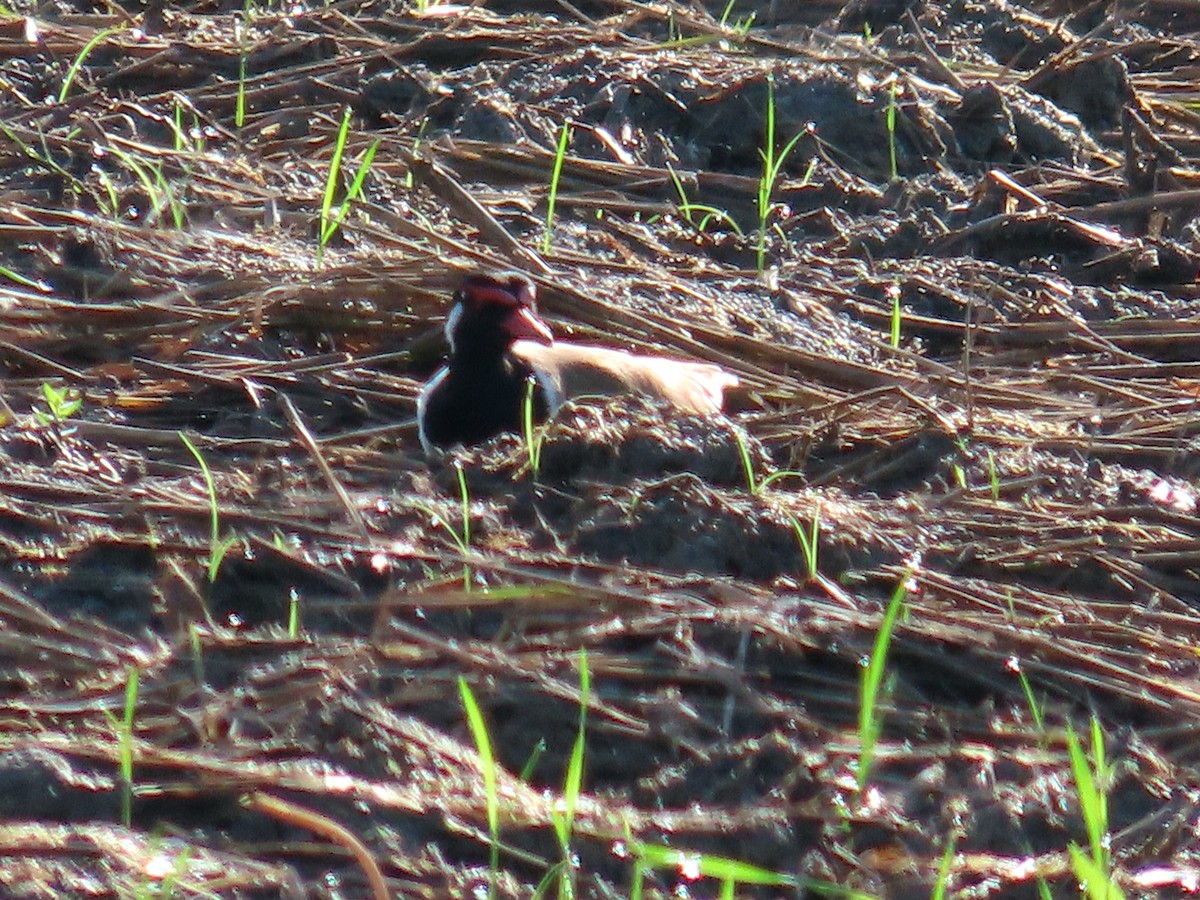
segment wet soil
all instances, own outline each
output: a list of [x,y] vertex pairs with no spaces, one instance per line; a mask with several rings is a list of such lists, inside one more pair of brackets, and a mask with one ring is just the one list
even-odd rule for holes
[[[476,4],[13,4],[0,32],[0,896],[410,897],[574,895],[722,896],[721,862],[738,861],[737,896],[973,897],[1076,896],[1082,875],[1070,848],[1091,850],[1071,743],[1080,735],[1107,801],[1107,868],[1126,897],[1184,896],[1199,884],[1200,532],[1196,518],[1200,429],[1200,121],[1195,112],[1200,19],[1181,2],[679,2],[492,0]],[[577,402],[537,431],[425,458],[414,427],[416,393],[444,355],[441,319],[464,272],[515,267],[536,280],[547,321],[573,339],[717,362],[740,376],[727,419],[682,417],[644,401]],[[864,674],[871,657],[885,661],[874,750],[864,753]],[[495,756],[498,857],[489,836],[488,754]],[[582,789],[565,789],[582,720]],[[490,750],[468,724],[466,693],[480,706]],[[576,797],[564,862],[564,796]]]

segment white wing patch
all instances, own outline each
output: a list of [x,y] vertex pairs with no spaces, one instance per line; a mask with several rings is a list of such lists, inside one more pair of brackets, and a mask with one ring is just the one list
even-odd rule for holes
[[447,315],[444,325],[444,333],[450,349],[450,356],[454,355],[456,348],[455,349],[454,331],[456,330],[464,312],[463,305],[461,301],[454,304]]
[[[426,429],[426,418],[429,398],[448,375],[450,370],[448,366],[442,366],[425,385],[418,396],[417,405],[417,417],[419,436],[424,452],[428,455],[434,451],[434,446],[429,440]],[[450,324],[449,318],[446,324]]]

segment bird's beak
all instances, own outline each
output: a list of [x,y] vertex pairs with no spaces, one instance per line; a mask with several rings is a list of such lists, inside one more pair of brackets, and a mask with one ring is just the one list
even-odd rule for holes
[[507,320],[506,327],[513,340],[525,339],[544,344],[553,344],[553,336],[547,325],[528,308],[520,308]]

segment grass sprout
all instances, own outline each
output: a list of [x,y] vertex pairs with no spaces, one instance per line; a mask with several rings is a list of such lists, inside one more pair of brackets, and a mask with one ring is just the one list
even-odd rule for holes
[[1069,722],[1067,728],[1067,746],[1072,774],[1080,804],[1091,855],[1073,842],[1068,846],[1073,870],[1089,900],[1123,900],[1124,894],[1113,878],[1109,845],[1107,792],[1111,782],[1113,769],[1106,759],[1102,726],[1094,714],[1091,720],[1091,749],[1090,760]]
[[722,884],[719,895],[723,900],[734,897],[738,884],[798,889],[819,896],[843,898],[847,900],[875,900],[874,895],[825,881],[798,877],[764,868],[738,859],[630,840],[628,844],[635,861],[629,897],[633,900],[641,900],[644,892],[644,877],[647,869],[673,869],[690,882],[702,877],[720,880]]
[[47,284],[27,277],[10,268],[4,266],[0,266],[0,275],[18,285],[45,293],[49,292],[49,288]]
[[563,801],[561,809],[552,811],[553,824],[563,856],[561,871],[562,875],[559,880],[560,896],[575,897],[575,874],[576,862],[571,851],[571,839],[573,831],[575,812],[582,787],[585,757],[587,712],[590,701],[591,678],[586,648],[581,648],[579,655],[579,716],[577,733],[564,780]]
[[372,164],[381,140],[376,138],[364,154],[344,198],[335,211],[334,200],[337,185],[340,179],[346,145],[350,129],[351,111],[347,106],[339,128],[327,175],[320,214],[317,257],[319,263],[322,259],[325,248],[341,226],[349,211],[353,202],[361,196],[363,184]]
[[770,485],[785,478],[804,478],[803,473],[795,470],[786,470],[775,472],[760,481],[755,473],[753,459],[750,446],[743,431],[739,427],[735,432],[735,439],[738,445],[740,459],[746,476],[747,488],[752,496],[761,496]]
[[238,86],[235,107],[235,125],[238,130],[241,130],[245,121],[246,103],[246,80],[247,58],[243,53],[239,58],[239,69]]
[[819,567],[820,511],[819,506],[814,511],[810,527],[807,533],[795,516],[788,515],[805,560],[805,572],[808,580],[812,581],[817,578]]
[[59,176],[76,188],[80,188],[80,182],[73,174],[54,160],[46,145],[44,135],[41,135],[43,151],[40,153],[27,142],[21,138],[5,123],[0,120],[0,132],[20,149],[23,154],[52,173]]
[[131,826],[134,758],[133,749],[134,728],[139,687],[139,671],[135,665],[127,668],[127,676],[122,719],[118,720],[110,711],[104,710],[105,715],[116,732],[118,745],[118,769],[121,781],[121,822],[127,827]]
[[541,456],[547,428],[537,426],[535,422],[534,410],[535,402],[536,378],[531,374],[527,379],[526,392],[522,409],[522,417],[523,435],[530,471],[535,481],[540,473]]
[[293,586],[289,592],[289,613],[287,631],[289,638],[295,639],[299,636],[300,614],[300,595],[298,590]]
[[497,878],[499,873],[499,806],[497,782],[497,769],[489,732],[481,710],[465,677],[459,675],[458,682],[460,694],[470,730],[475,741],[484,782],[490,845],[488,898],[496,897]]
[[894,350],[899,348],[901,337],[901,329],[903,318],[903,310],[901,304],[901,289],[898,282],[892,282],[885,291],[891,300],[890,333],[890,345]]
[[777,154],[775,149],[776,133],[776,116],[773,75],[767,75],[768,98],[766,117],[765,147],[759,150],[763,165],[758,187],[757,207],[759,218],[758,238],[756,250],[756,262],[758,271],[763,271],[764,267],[769,216],[774,209],[772,200],[775,184],[787,159],[804,132],[799,132],[786,144],[781,152]]
[[[684,186],[678,174],[668,162],[667,169],[680,200],[677,209],[687,223],[699,232],[704,233],[709,225],[714,220],[723,223],[740,237],[744,237],[743,231],[732,217],[725,211],[709,205],[694,203],[689,200]],[[697,222],[696,217],[697,212],[703,215]]]
[[[163,209],[169,209],[176,228],[181,229],[186,222],[186,208],[178,198],[164,174],[162,162],[136,158],[133,154],[119,148],[110,146],[106,149],[126,168],[135,176],[151,201],[151,211],[148,218],[153,220]],[[115,190],[109,181],[110,199],[115,208],[117,201]]]
[[38,419],[44,424],[55,422],[61,423],[71,417],[81,409],[83,402],[83,397],[79,392],[66,387],[58,388],[45,381],[41,386],[42,395],[47,407],[47,413],[37,412]]
[[174,111],[172,123],[173,147],[176,153],[180,153],[187,149],[188,141],[189,136],[183,125],[183,104],[177,99],[174,104]]
[[757,14],[752,12],[746,16],[735,20],[732,25],[729,24],[731,19],[736,2],[736,0],[729,0],[724,9],[720,18],[719,23],[722,28],[729,27],[738,35],[745,36],[748,32]]
[[889,86],[889,100],[886,112],[886,125],[888,136],[890,175],[892,181],[896,180],[898,176],[896,144],[896,124],[898,84],[894,78]]
[[634,886],[631,890],[631,896],[641,896],[644,869],[676,869],[685,878],[692,880],[703,877],[716,879],[723,882],[722,896],[733,896],[733,891],[737,884],[789,887],[799,886],[797,879],[791,875],[766,869],[740,860],[711,854],[688,851],[664,846],[633,841],[631,851],[635,858]]
[[[424,500],[416,499],[413,504],[428,516],[447,533],[460,552],[464,556],[469,552],[471,543],[470,506],[470,493],[464,469],[460,461],[456,460],[454,462],[460,491],[461,526],[457,528],[435,507]],[[464,590],[469,591],[471,586],[471,571],[469,565],[464,564],[463,571]]]
[[200,452],[186,434],[180,432],[179,436],[200,467],[205,483],[209,501],[210,513],[210,537],[208,569],[208,579],[210,584],[214,583],[225,555],[237,539],[235,534],[231,532],[226,538],[221,538],[220,533],[219,507],[214,480],[210,468]]
[[956,836],[952,835],[947,842],[939,864],[936,880],[931,895],[931,900],[944,900],[947,895],[947,888],[956,849]]
[[83,46],[70,65],[65,76],[57,98],[59,105],[65,101],[80,70],[96,47],[112,36],[125,30],[125,26],[120,26],[103,30],[95,35]]
[[540,738],[534,747],[521,771],[519,776],[522,781],[528,782],[530,779],[547,747],[545,738]]
[[860,746],[860,755],[858,763],[857,784],[860,793],[865,789],[870,773],[878,741],[882,728],[882,715],[879,709],[887,658],[896,623],[902,610],[912,574],[910,570],[902,576],[888,604],[870,656],[861,678],[859,720],[858,726]]
[[1035,727],[1039,734],[1045,734],[1044,705],[1038,702],[1033,692],[1032,686],[1027,676],[1021,667],[1019,661],[1014,659],[1010,663],[1010,668],[1015,668],[1017,676]]
[[551,240],[560,179],[567,149],[572,131],[569,122],[564,122],[560,132],[548,189],[548,201],[545,224],[541,246],[542,253],[549,253],[551,246]]

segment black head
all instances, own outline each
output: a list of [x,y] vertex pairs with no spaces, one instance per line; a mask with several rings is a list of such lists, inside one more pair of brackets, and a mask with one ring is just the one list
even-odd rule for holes
[[513,272],[499,273],[480,273],[468,275],[454,295],[454,303],[446,319],[445,331],[452,358],[467,354],[503,353],[515,340],[532,340],[541,343],[553,343],[553,337],[547,326],[537,316],[535,285],[526,276]]

